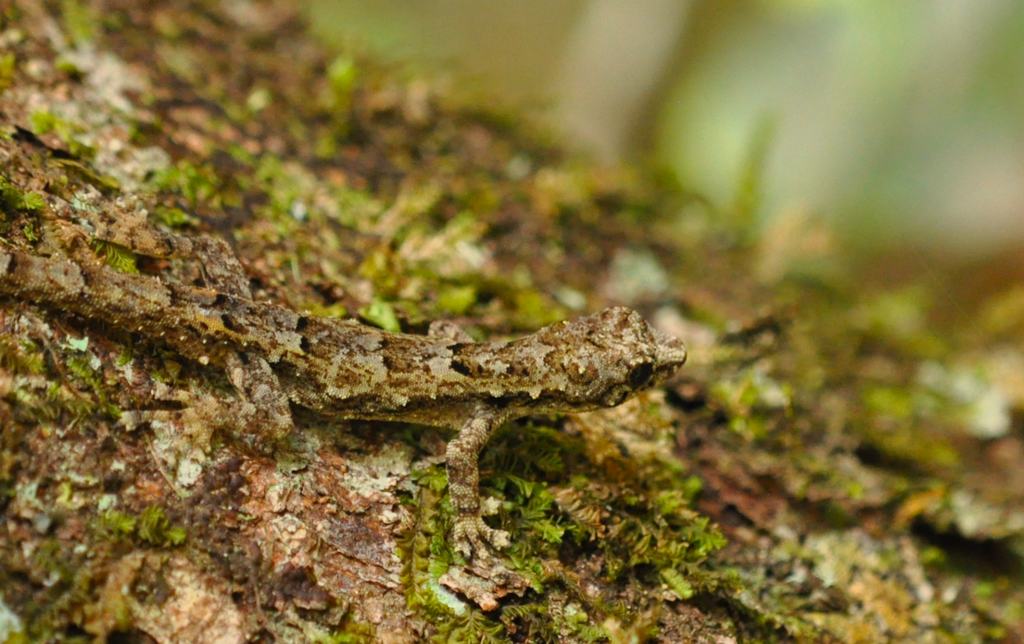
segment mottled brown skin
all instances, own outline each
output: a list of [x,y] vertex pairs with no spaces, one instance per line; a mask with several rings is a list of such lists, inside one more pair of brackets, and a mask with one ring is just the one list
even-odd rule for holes
[[683,364],[687,356],[682,343],[651,328],[637,312],[621,306],[550,326],[517,340],[474,343],[460,328],[436,323],[427,336],[392,333],[346,320],[302,315],[280,307],[250,300],[240,266],[224,271],[228,279],[216,278],[219,290],[204,290],[106,268],[0,249],[0,294],[105,322],[155,341],[165,342],[189,359],[224,367],[243,400],[237,422],[261,444],[272,444],[293,429],[289,401],[325,414],[351,419],[402,421],[458,428],[458,434],[447,446],[447,464],[450,495],[459,514],[453,536],[457,549],[468,557],[489,557],[486,543],[499,548],[508,544],[508,535],[483,523],[478,492],[478,455],[495,429],[506,421],[533,413],[570,413],[617,406],[636,393],[666,380]]

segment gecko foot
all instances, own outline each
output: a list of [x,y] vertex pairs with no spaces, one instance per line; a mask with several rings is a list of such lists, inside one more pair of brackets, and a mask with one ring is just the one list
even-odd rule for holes
[[510,540],[507,532],[491,528],[485,524],[481,516],[464,516],[456,519],[452,537],[457,551],[467,558],[468,564],[464,567],[452,567],[438,580],[441,584],[464,595],[487,612],[499,607],[498,599],[509,594],[521,595],[530,585],[529,580],[508,568],[494,554],[494,550],[509,547]]
[[491,548],[500,550],[506,548],[510,543],[509,534],[505,531],[492,528],[486,525],[481,516],[461,516],[456,519],[452,536],[456,551],[468,559],[488,559],[493,558]]

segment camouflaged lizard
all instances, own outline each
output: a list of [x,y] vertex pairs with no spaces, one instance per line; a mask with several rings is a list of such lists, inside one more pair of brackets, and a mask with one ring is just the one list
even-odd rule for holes
[[494,430],[504,422],[529,414],[570,413],[617,406],[638,392],[666,380],[686,361],[684,344],[653,329],[633,310],[617,306],[571,321],[558,323],[516,340],[476,343],[457,326],[435,322],[427,336],[387,332],[352,321],[305,315],[275,305],[253,301],[242,267],[224,242],[218,239],[171,236],[177,247],[164,249],[163,255],[206,254],[193,247],[202,244],[219,251],[220,259],[207,268],[207,279],[215,288],[204,289],[163,281],[155,277],[123,273],[103,265],[91,265],[0,249],[0,294],[104,322],[151,340],[165,342],[187,358],[223,367],[242,399],[236,420],[247,433],[266,445],[282,438],[293,429],[290,402],[340,418],[411,422],[459,429],[457,436],[448,443],[446,456],[450,496],[458,514],[452,537],[457,549],[470,560],[489,558],[488,544],[499,549],[509,544],[508,534],[484,524],[478,492],[478,456]]

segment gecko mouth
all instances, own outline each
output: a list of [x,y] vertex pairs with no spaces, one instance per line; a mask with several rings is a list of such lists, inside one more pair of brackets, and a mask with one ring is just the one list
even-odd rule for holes
[[656,341],[657,348],[656,359],[660,372],[666,377],[670,376],[685,364],[687,357],[687,352],[685,346],[682,341],[674,337],[666,335],[656,330],[652,329],[652,333]]

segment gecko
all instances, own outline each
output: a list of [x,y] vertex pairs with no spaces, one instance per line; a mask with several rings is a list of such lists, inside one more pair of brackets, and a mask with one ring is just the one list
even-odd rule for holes
[[493,557],[489,548],[500,550],[510,544],[508,533],[485,524],[478,489],[478,457],[494,430],[507,421],[528,415],[573,413],[617,406],[637,393],[664,382],[684,364],[687,354],[683,343],[656,330],[635,311],[625,307],[608,308],[591,315],[554,324],[517,339],[475,342],[457,324],[434,322],[426,335],[389,332],[351,320],[308,315],[252,299],[243,269],[225,241],[215,238],[188,238],[176,235],[178,254],[189,254],[200,241],[226,252],[206,276],[213,288],[185,285],[147,275],[125,273],[103,264],[94,265],[0,248],[0,294],[111,325],[153,342],[165,343],[190,360],[223,368],[242,401],[237,420],[258,444],[274,444],[294,429],[290,407],[294,403],[326,415],[349,419],[409,422],[456,429],[458,434],[448,442],[445,456],[450,497],[457,513],[452,534],[453,546],[468,559]]

